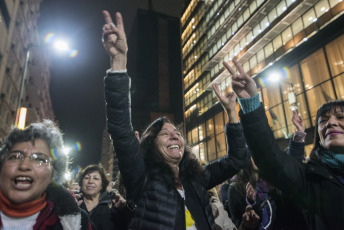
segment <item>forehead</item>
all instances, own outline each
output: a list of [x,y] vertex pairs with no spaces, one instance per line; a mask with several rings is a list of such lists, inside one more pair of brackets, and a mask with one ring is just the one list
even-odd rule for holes
[[86,177],[87,176],[100,176],[100,173],[97,171],[93,171],[88,173],[84,176]]
[[40,139],[34,139],[36,140],[32,141],[19,142],[13,145],[13,147],[9,150],[19,150],[25,152],[37,152],[44,153],[48,155],[49,155],[49,151],[50,152],[47,144],[44,140]]
[[177,131],[177,128],[173,125],[169,123],[165,123],[162,128],[162,130]]
[[338,106],[334,107],[332,107],[325,110],[320,113],[319,117],[323,116],[327,116],[333,114],[340,114],[344,113],[344,107]]

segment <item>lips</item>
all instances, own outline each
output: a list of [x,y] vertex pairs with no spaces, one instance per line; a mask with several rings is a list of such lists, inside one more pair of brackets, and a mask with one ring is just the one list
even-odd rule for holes
[[180,149],[180,146],[178,145],[170,145],[166,147],[169,149]]
[[333,136],[343,134],[343,132],[338,130],[329,130],[326,132],[326,136]]
[[14,182],[14,186],[16,189],[23,190],[30,189],[32,185],[33,181],[34,180],[30,177],[26,176],[18,176],[12,181]]

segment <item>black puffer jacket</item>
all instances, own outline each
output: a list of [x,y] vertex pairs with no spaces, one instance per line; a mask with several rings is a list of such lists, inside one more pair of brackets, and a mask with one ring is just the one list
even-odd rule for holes
[[246,140],[255,162],[258,167],[263,178],[267,180],[282,191],[283,195],[287,196],[293,203],[300,206],[304,211],[309,229],[327,229],[331,230],[343,229],[344,223],[344,185],[338,178],[339,174],[330,168],[323,164],[315,157],[305,164],[280,150],[276,142],[267,120],[262,104],[258,109],[246,114],[240,113],[242,123]]
[[114,194],[105,192],[101,194],[100,200],[97,206],[90,211],[88,211],[86,206],[84,202],[81,203],[80,208],[86,211],[90,218],[92,226],[95,230],[124,230],[128,228],[126,228],[125,213],[125,209],[120,210],[113,206],[112,199]]
[[[175,188],[170,188],[164,180],[162,176],[157,173],[148,173],[140,150],[139,143],[134,134],[131,122],[129,88],[130,90],[130,79],[126,73],[118,74],[110,74],[105,79],[105,93],[107,113],[107,122],[108,130],[111,135],[119,162],[119,167],[127,193],[127,200],[138,200],[136,210],[133,214],[130,222],[129,229],[149,229],[180,230],[185,229],[185,220],[184,201],[180,196]],[[186,178],[182,182],[186,195],[191,194],[199,203],[196,205],[203,207],[197,210],[201,216],[205,216],[205,221],[206,225],[197,225],[198,229],[215,229],[214,221],[208,195],[207,190],[222,182],[229,177],[233,176],[241,168],[246,165],[245,143],[241,134],[239,138],[231,135],[230,129],[239,129],[235,132],[242,132],[239,124],[226,125],[227,142],[229,146],[228,151],[231,155],[206,166],[204,172],[196,178]]]

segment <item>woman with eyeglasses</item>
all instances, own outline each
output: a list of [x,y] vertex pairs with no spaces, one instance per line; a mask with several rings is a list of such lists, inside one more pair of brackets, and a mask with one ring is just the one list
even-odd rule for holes
[[61,131],[49,120],[43,121],[45,122],[32,124],[24,130],[14,128],[4,140],[4,144],[0,151],[0,229],[68,229],[72,230],[79,229],[91,229],[87,214],[80,210],[72,195],[62,186],[53,183],[54,179],[61,178],[65,172],[67,164],[67,157],[62,153],[63,141]]

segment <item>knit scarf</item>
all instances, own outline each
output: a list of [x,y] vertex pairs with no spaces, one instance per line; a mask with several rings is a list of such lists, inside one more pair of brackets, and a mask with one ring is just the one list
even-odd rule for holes
[[39,212],[45,207],[47,203],[45,199],[46,197],[46,193],[44,193],[40,199],[25,203],[19,204],[13,203],[6,198],[3,194],[1,190],[0,191],[0,203],[1,211],[8,216],[13,217],[27,217]]
[[336,153],[322,148],[318,148],[315,152],[318,158],[323,163],[329,167],[335,169],[340,169],[340,170],[344,169],[344,154],[342,153]]

